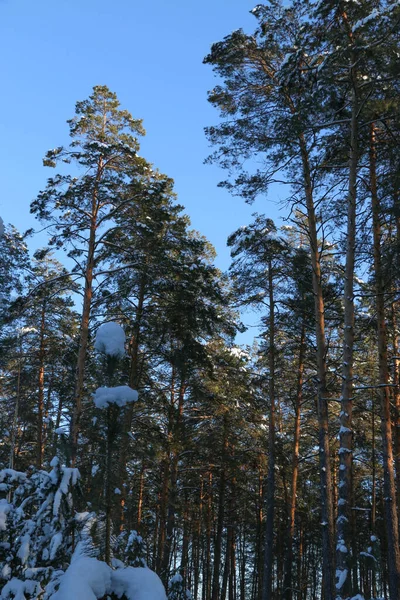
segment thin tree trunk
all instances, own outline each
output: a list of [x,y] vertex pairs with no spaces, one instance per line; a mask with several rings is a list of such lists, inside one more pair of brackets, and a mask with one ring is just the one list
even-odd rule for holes
[[[129,435],[131,431],[134,412],[134,403],[129,403],[125,410],[124,418],[123,433],[120,447],[118,464],[119,480],[119,486],[121,492],[119,511],[119,530],[122,531],[124,527],[124,513],[126,501],[126,483],[128,478],[127,469],[127,462],[130,438]],[[139,287],[137,308],[133,332],[129,346],[130,362],[129,385],[131,388],[137,390],[140,382],[139,358],[140,336],[146,286],[146,278],[144,274],[140,281]]]
[[[372,486],[371,509],[371,534],[375,536],[376,532],[376,453],[375,430],[375,410],[374,399],[372,399],[372,441],[371,439],[372,447],[372,454],[371,458],[372,464]],[[372,582],[372,592],[373,598],[377,598],[376,575],[376,571],[373,567],[371,576]]]
[[162,460],[162,484],[160,497],[159,520],[159,530],[158,537],[157,556],[156,563],[157,567],[156,569],[159,574],[160,572],[163,559],[163,554],[165,546],[166,526],[166,516],[168,496],[169,467],[169,463],[167,459]]
[[111,546],[112,524],[112,512],[113,504],[112,500],[113,488],[113,466],[112,462],[114,441],[115,437],[115,431],[118,408],[114,405],[107,407],[107,438],[106,461],[106,530],[105,534],[106,538],[105,543],[105,562],[110,565],[111,561]]
[[136,527],[138,533],[140,533],[142,521],[143,502],[144,490],[145,473],[146,469],[145,468],[144,461],[142,461],[142,465],[140,473],[139,484],[138,500],[137,517],[137,523]]
[[[229,524],[227,528],[227,534],[225,552],[225,561],[222,580],[220,599],[222,600],[226,600],[227,591],[228,587],[228,581],[230,573],[231,563],[231,547],[232,533],[233,533],[231,524]],[[231,520],[231,515],[229,512],[229,520]]]
[[189,545],[190,531],[189,508],[188,494],[185,490],[185,495],[183,515],[183,537],[182,542],[181,563],[180,572],[183,580],[183,584],[186,590],[188,587],[188,557]]
[[44,450],[43,428],[44,406],[44,385],[45,367],[44,363],[45,355],[45,327],[46,305],[45,300],[42,305],[40,326],[39,349],[39,360],[38,383],[38,406],[37,429],[37,468],[41,469],[43,460]]
[[9,461],[9,468],[13,470],[15,465],[16,447],[16,443],[18,436],[18,427],[19,409],[21,390],[21,382],[22,360],[22,339],[19,333],[19,349],[18,366],[17,381],[16,396],[12,428],[11,443]]
[[222,542],[225,508],[226,478],[226,461],[228,445],[228,417],[225,412],[223,426],[223,449],[221,457],[221,463],[219,487],[219,499],[218,506],[217,529],[215,538],[214,553],[214,564],[211,600],[219,600],[220,586],[220,570],[221,560]]
[[273,557],[274,535],[275,490],[276,443],[275,442],[276,437],[275,424],[275,316],[274,285],[271,259],[268,266],[269,304],[269,395],[270,405],[269,414],[268,465],[266,499],[266,523],[264,549],[264,558],[262,600],[271,600],[272,596],[272,575],[274,556]]
[[[163,559],[161,567],[162,578],[167,585],[169,578],[169,566],[171,551],[171,546],[173,538],[175,523],[177,499],[178,462],[179,460],[179,449],[182,443],[182,428],[183,410],[185,390],[185,384],[182,378],[179,389],[177,419],[176,423],[171,423],[170,428],[173,432],[174,439],[172,444],[173,450],[171,454],[170,477],[170,481],[168,497],[166,532],[165,544],[163,554]],[[171,409],[171,415],[173,414]]]
[[212,487],[212,483],[213,479],[211,470],[209,471],[208,486],[207,508],[206,513],[206,533],[205,566],[205,596],[206,600],[210,600],[212,592],[212,575],[211,552],[211,539],[212,517],[212,504],[213,500]]
[[292,472],[291,493],[289,511],[288,527],[286,539],[285,576],[284,574],[283,596],[284,600],[292,600],[293,596],[293,590],[292,571],[294,558],[293,551],[293,544],[295,529],[297,486],[299,467],[299,450],[301,417],[301,406],[303,398],[303,382],[305,349],[305,317],[303,314],[300,342],[300,347],[298,364],[297,387],[295,413],[294,435],[292,463]]

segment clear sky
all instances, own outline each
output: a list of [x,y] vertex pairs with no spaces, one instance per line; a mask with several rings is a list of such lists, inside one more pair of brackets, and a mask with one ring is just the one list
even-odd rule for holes
[[[68,143],[68,128],[65,121],[73,116],[75,101],[87,98],[93,85],[104,84],[117,93],[123,108],[128,109],[134,117],[143,119],[147,134],[142,143],[141,154],[163,172],[175,180],[179,203],[184,205],[195,227],[213,243],[218,253],[217,265],[224,270],[229,264],[229,253],[226,244],[226,236],[239,226],[249,222],[253,211],[265,212],[276,220],[278,213],[276,202],[261,200],[251,207],[217,187],[218,181],[226,176],[220,168],[202,164],[209,151],[203,127],[217,122],[217,113],[207,101],[207,93],[216,83],[211,67],[201,64],[211,45],[239,27],[251,31],[257,22],[250,12],[257,0],[117,0],[113,2],[102,0],[0,0],[0,54],[2,58],[0,108],[0,174],[1,180],[0,215],[21,230],[38,225],[29,213],[29,204],[53,172],[41,166],[46,149]],[[42,246],[45,238],[39,238],[31,244]]]

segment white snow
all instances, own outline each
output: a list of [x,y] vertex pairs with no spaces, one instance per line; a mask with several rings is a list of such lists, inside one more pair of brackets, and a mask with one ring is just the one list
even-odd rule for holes
[[342,569],[337,569],[336,572],[337,583],[336,584],[336,589],[339,590],[342,588],[347,578],[348,570],[346,569],[340,570]]
[[61,532],[57,532],[52,538],[50,544],[50,560],[54,560],[55,557],[59,547],[60,547],[61,543],[62,543],[63,537]]
[[101,325],[97,331],[94,347],[96,351],[112,357],[121,358],[125,355],[125,334],[123,328],[117,323],[113,322],[109,322]]
[[118,386],[116,387],[102,387],[97,389],[94,395],[94,402],[97,408],[102,409],[108,407],[108,405],[115,404],[123,408],[126,404],[138,401],[138,392],[127,386]]
[[24,600],[29,597],[37,598],[42,590],[41,589],[40,584],[36,581],[31,580],[27,580],[23,581],[16,578],[12,578],[4,587],[1,592],[0,598],[5,599]]
[[30,546],[30,536],[28,533],[21,537],[20,548],[18,549],[17,556],[20,558],[22,565],[25,565],[27,561],[29,556]]
[[55,429],[55,433],[58,435],[65,435],[67,434],[67,430],[66,430],[65,426],[62,426]]
[[124,596],[129,600],[166,600],[165,590],[160,579],[154,572],[147,568],[137,567],[118,568],[114,571],[105,563],[90,557],[79,555],[71,564],[61,579],[59,590],[51,596],[49,600],[96,600],[113,593],[118,597]]
[[10,511],[11,507],[9,503],[8,503],[6,499],[0,499],[0,531],[5,531],[7,527],[6,526],[7,516]]
[[147,568],[137,567],[126,567],[128,568],[116,570],[112,574],[112,587],[117,596],[120,597],[124,594],[128,600],[166,600],[166,595],[165,590],[161,581],[157,574]]
[[5,479],[9,479],[10,482],[14,482],[23,483],[26,481],[27,477],[25,473],[8,468],[0,470],[0,482],[4,482]]
[[73,561],[61,579],[59,590],[51,596],[51,600],[72,600],[96,600],[111,592],[111,569],[107,564],[90,557],[81,556]]
[[237,346],[233,346],[233,347],[229,349],[229,353],[236,358],[241,359],[248,360],[249,356],[248,352]]
[[[69,468],[63,467],[63,476],[59,487],[55,494],[54,498],[53,509],[53,515],[56,516],[58,515],[61,501],[63,495],[67,495],[69,490],[69,485],[75,486],[80,476],[79,470],[75,468]],[[52,464],[55,460],[53,459],[51,466],[56,466]]]

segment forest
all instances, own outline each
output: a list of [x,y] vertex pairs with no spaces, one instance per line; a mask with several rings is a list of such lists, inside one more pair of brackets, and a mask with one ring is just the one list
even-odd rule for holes
[[[221,186],[250,204],[261,197],[263,210],[227,238],[232,263],[225,273],[216,267],[213,245],[192,226],[171,179],[140,154],[140,141],[145,132],[140,116],[132,116],[108,87],[96,84],[87,100],[78,100],[67,121],[70,143],[43,152],[49,180],[29,206],[39,229],[46,232],[48,243],[37,250],[34,230],[22,231],[0,221],[0,599],[26,600],[400,600],[400,0],[270,0],[253,8],[254,31],[235,30],[211,46],[202,67],[214,70],[215,87],[207,93],[215,118],[205,131],[212,152],[204,161],[220,166]],[[280,203],[280,224],[269,217],[277,185],[284,198]],[[255,323],[242,342],[248,319]]]

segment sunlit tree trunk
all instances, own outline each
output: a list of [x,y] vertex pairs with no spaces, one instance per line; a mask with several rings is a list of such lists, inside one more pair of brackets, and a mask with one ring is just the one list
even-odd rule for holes
[[97,222],[99,206],[99,200],[98,196],[100,183],[102,179],[104,167],[102,158],[100,158],[97,166],[97,170],[92,197],[90,220],[90,226],[87,259],[84,275],[85,279],[81,320],[80,326],[78,355],[77,362],[73,412],[71,422],[71,452],[70,461],[72,465],[75,465],[77,456],[78,446],[78,439],[80,431],[80,423],[82,412],[82,401],[84,389],[84,383],[86,359],[89,337],[90,316],[92,304],[93,290],[93,284],[95,260]]

